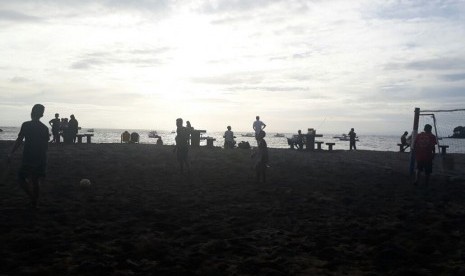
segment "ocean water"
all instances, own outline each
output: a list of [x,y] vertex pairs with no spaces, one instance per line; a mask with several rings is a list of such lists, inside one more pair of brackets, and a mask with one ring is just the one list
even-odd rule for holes
[[[400,141],[401,132],[399,136],[379,135],[359,135],[359,140],[357,143],[357,149],[379,151],[398,151],[399,147],[397,145]],[[92,140],[93,143],[120,143],[120,138],[124,129],[98,129],[94,129]],[[291,138],[294,133],[284,133],[285,137],[274,137],[275,133],[267,133],[266,141],[269,148],[289,148],[286,138]],[[442,145],[449,145],[448,152],[453,153],[465,153],[465,139],[458,139],[444,138],[438,141]],[[323,137],[317,137],[315,141],[332,142],[336,143],[332,148],[339,150],[349,150],[349,142],[334,138],[335,134],[323,134]],[[19,127],[0,127],[3,131],[0,134],[0,140],[15,140],[19,131]],[[148,134],[151,130],[136,129],[132,130],[128,129],[129,132],[137,132],[140,136],[140,143],[149,144],[155,144],[157,139],[149,138]],[[209,132],[202,134],[202,137],[212,137],[216,139],[213,145],[223,147],[224,141],[223,136],[224,132]],[[174,145],[176,134],[169,131],[157,131],[162,138],[165,145]],[[236,142],[245,141],[249,142],[252,147],[256,146],[256,140],[252,137],[243,137],[244,132],[235,132]],[[201,140],[201,146],[206,145],[206,140]],[[85,128],[78,133],[88,133]],[[327,145],[322,144],[323,149],[327,149]]]

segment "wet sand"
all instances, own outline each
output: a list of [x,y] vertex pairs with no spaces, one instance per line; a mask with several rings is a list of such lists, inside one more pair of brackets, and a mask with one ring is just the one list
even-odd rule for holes
[[[50,146],[47,179],[41,188],[40,209],[33,211],[27,208],[27,200],[16,184],[16,174],[22,153],[16,152],[10,169],[2,162],[0,166],[0,245],[0,275],[465,275],[465,182],[459,178],[453,181],[436,173],[428,187],[411,185],[408,170],[409,153],[363,151],[303,152],[271,148],[267,183],[255,183],[250,150],[199,149],[191,150],[192,176],[179,175],[172,146],[128,144],[84,144],[68,146]],[[2,158],[11,148],[12,142],[0,141],[0,151]],[[465,155],[454,155],[455,167],[465,166]],[[78,185],[81,178],[88,178],[93,183],[88,188]]]

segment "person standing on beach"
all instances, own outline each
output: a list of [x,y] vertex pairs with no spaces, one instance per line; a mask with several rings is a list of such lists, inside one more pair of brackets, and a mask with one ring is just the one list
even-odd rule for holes
[[49,121],[50,126],[51,124],[52,130],[53,138],[52,142],[58,144],[60,143],[60,134],[61,120],[59,119],[59,115],[57,112],[55,115],[55,118]]
[[183,125],[183,119],[179,117],[176,121],[177,130],[176,131],[177,134],[175,138],[176,145],[175,150],[177,155],[177,159],[179,163],[179,166],[181,174],[183,173],[184,169],[184,165],[186,165],[189,174],[190,172],[190,167],[188,161],[189,136],[189,130],[185,127]]
[[76,141],[76,136],[78,132],[78,121],[76,120],[74,115],[70,115],[70,119],[71,118],[68,125],[70,138],[70,142],[75,143]]
[[432,166],[435,153],[435,146],[437,142],[436,136],[431,133],[433,127],[427,123],[424,127],[424,131],[416,136],[414,143],[415,159],[417,163],[417,169],[415,178],[414,185],[417,185],[421,172],[425,170],[425,185],[428,185],[430,176],[432,172]]
[[234,138],[236,138],[231,130],[231,126],[227,126],[227,132],[226,130],[223,137],[225,138],[224,147],[225,149],[230,148],[230,149],[234,148],[235,143]]
[[355,151],[356,149],[356,133],[354,132],[354,128],[351,128],[350,132],[348,133],[350,146],[350,150],[354,149]]
[[256,116],[256,121],[254,121],[253,126],[253,128],[255,132],[255,137],[257,140],[258,142],[258,135],[266,126],[266,124],[261,121],[259,116]]
[[262,130],[258,133],[257,139],[258,143],[258,147],[257,151],[252,154],[252,158],[255,158],[255,162],[256,178],[256,182],[259,183],[261,178],[263,181],[263,183],[266,183],[266,169],[268,165],[269,158],[268,157],[268,151],[267,144],[264,138],[267,134]]
[[186,121],[186,127],[185,127],[188,134],[188,145],[192,144],[191,143],[191,137],[192,133],[194,130],[194,129],[191,125],[190,121]]
[[43,115],[45,107],[39,103],[33,106],[31,113],[31,121],[24,122],[21,127],[20,131],[10,154],[8,154],[8,163],[11,163],[11,156],[20,146],[25,139],[22,161],[22,164],[18,173],[19,183],[21,187],[29,197],[31,201],[31,207],[36,209],[39,195],[39,186],[45,177],[46,173],[47,155],[49,135],[48,127],[41,122],[40,119]]

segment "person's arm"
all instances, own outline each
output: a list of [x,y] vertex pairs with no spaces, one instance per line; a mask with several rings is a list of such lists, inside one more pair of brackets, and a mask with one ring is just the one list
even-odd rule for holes
[[265,122],[264,124],[263,122],[263,128],[262,128],[263,130],[266,126]]
[[11,161],[11,157],[14,153],[21,145],[23,141],[24,137],[24,136],[21,130],[20,132],[17,139],[16,140],[13,147],[11,151],[8,155],[7,158],[7,162],[10,163]]

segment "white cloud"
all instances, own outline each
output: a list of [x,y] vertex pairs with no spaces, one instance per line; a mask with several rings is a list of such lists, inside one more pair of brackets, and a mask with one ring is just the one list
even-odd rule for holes
[[171,129],[175,118],[184,116],[201,128],[220,130],[233,119],[235,131],[248,130],[255,115],[260,114],[270,127],[278,131],[289,131],[321,124],[324,131],[337,132],[348,122],[367,132],[382,131],[382,124],[405,129],[401,117],[410,125],[411,112],[415,106],[433,106],[463,107],[465,103],[465,54],[463,50],[465,39],[464,1],[337,1],[247,1],[243,0],[189,1],[127,1],[117,0],[95,1],[11,1],[0,3],[0,55],[4,57],[0,61],[0,124],[19,124],[34,102],[46,103],[51,114],[61,110],[73,111],[83,124],[93,127],[152,128]]

